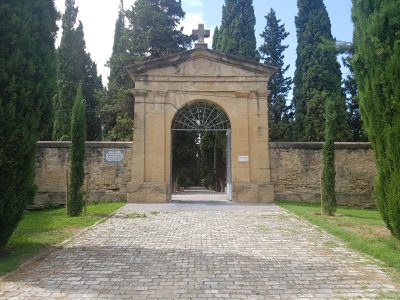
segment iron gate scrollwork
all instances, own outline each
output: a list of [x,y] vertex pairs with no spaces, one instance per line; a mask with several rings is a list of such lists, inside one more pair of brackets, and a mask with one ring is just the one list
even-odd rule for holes
[[205,102],[198,102],[185,106],[178,111],[174,119],[172,126],[172,131],[226,131],[230,129],[230,122],[228,117],[225,112],[221,110],[218,106]]

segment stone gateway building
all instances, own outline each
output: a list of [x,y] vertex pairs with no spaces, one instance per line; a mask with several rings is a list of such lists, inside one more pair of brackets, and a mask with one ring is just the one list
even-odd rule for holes
[[267,83],[276,70],[273,66],[251,62],[228,56],[203,48],[197,48],[182,53],[133,65],[127,67],[130,76],[135,83],[135,111],[132,168],[131,182],[127,189],[127,202],[168,202],[171,198],[171,166],[172,130],[200,131],[205,130],[225,130],[228,138],[227,155],[228,174],[227,195],[235,202],[272,202],[274,198],[274,187],[271,182],[268,135],[268,126]]
[[[272,66],[252,62],[224,55],[207,49],[204,39],[209,34],[201,25],[196,33],[199,41],[195,49],[174,55],[129,66],[125,68],[135,83],[135,118],[133,142],[87,142],[85,167],[91,202],[118,201],[159,203],[171,201],[173,182],[173,137],[181,131],[195,132],[212,131],[223,131],[226,135],[226,188],[227,198],[236,202],[265,203],[280,200],[319,202],[322,171],[322,143],[269,143],[267,85],[276,68]],[[339,204],[366,207],[373,206],[372,189],[375,172],[375,161],[370,145],[366,143],[337,143],[335,152],[336,182],[336,195]],[[65,204],[66,185],[66,173],[69,167],[69,154],[70,142],[39,142],[35,182],[38,188],[34,206],[39,207],[61,206]]]

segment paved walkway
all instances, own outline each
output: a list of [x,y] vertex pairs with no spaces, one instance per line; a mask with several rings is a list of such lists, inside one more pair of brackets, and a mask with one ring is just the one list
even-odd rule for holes
[[208,202],[201,204],[127,205],[109,220],[98,225],[65,245],[63,249],[57,250],[43,260],[28,266],[0,282],[0,299],[94,299],[272,299],[320,299],[387,298],[395,292],[396,288],[390,279],[373,261],[345,248],[340,242],[274,205],[258,206],[229,205]]
[[183,192],[178,192],[173,194],[172,197],[172,201],[186,202],[207,201],[213,201],[224,202],[228,201],[226,193],[223,193],[207,190],[201,187],[192,187],[187,189]]

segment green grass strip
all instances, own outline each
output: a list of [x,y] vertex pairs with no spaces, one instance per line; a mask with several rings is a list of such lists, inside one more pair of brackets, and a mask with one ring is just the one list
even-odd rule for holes
[[335,217],[321,216],[321,209],[319,204],[298,202],[280,201],[277,204],[300,217],[321,228],[344,242],[346,246],[371,256],[384,263],[383,265],[394,269],[393,276],[396,281],[400,282],[400,241],[393,237],[386,228],[378,210],[342,207],[338,207]]
[[56,245],[71,237],[82,229],[90,226],[103,219],[124,205],[124,203],[102,203],[98,204],[89,205],[85,216],[71,218],[67,217],[65,208],[45,210],[41,211],[27,211],[24,215],[22,220],[11,237],[7,247],[0,250],[0,276],[5,274],[14,270],[23,263],[33,257],[41,251]]

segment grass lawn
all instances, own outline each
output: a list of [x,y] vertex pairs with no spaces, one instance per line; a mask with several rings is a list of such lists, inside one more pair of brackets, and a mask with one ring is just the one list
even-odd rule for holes
[[336,215],[332,217],[327,217],[321,216],[321,209],[319,204],[280,201],[277,204],[284,208],[314,224],[342,240],[349,247],[369,255],[383,262],[384,266],[393,268],[393,276],[396,281],[400,282],[400,241],[392,237],[389,231],[386,227],[378,211],[343,207],[338,207]]
[[16,269],[21,264],[31,258],[42,250],[58,244],[74,235],[84,228],[92,225],[101,220],[124,205],[124,203],[104,203],[89,205],[86,216],[71,218],[67,218],[65,208],[39,211],[29,211],[25,213],[22,220],[13,234],[6,249],[0,250],[0,276]]

